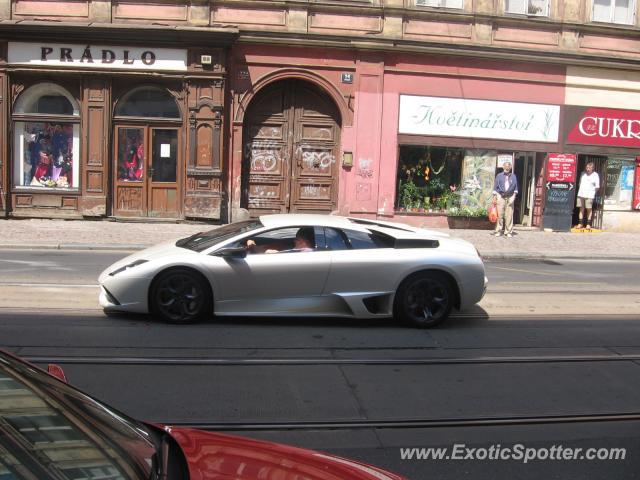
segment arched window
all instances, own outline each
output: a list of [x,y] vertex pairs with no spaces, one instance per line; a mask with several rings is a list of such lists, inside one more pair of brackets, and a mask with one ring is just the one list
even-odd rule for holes
[[121,98],[116,107],[115,112],[115,117],[159,118],[177,120],[181,118],[180,111],[173,97],[164,89],[158,87],[148,86],[143,86],[130,91]]
[[59,189],[77,189],[79,181],[79,132],[80,110],[78,102],[69,92],[60,86],[52,83],[41,83],[31,87],[21,94],[15,104],[13,111],[14,133],[14,186],[19,187],[29,187]]

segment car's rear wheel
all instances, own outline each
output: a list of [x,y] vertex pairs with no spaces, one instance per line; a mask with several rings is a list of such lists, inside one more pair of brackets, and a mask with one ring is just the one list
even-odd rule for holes
[[191,323],[201,320],[212,312],[212,300],[209,285],[201,275],[188,269],[173,269],[161,273],[155,280],[152,286],[150,297],[150,306],[152,313],[158,316],[164,321],[172,323]]
[[442,323],[448,318],[454,303],[454,292],[449,280],[444,274],[437,272],[422,272],[409,277],[401,284],[396,294],[394,305],[394,313],[395,317],[413,326],[420,328],[433,327]]

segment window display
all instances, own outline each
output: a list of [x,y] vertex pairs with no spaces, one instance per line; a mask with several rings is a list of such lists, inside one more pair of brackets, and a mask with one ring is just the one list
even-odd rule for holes
[[118,180],[130,182],[141,182],[144,178],[144,161],[145,157],[144,146],[144,130],[141,128],[123,128],[118,130],[118,173]]
[[[13,113],[14,117],[14,186],[19,187],[31,187],[61,189],[77,189],[79,181],[79,106],[71,94],[60,86],[52,83],[40,83],[29,88],[17,99]],[[41,120],[42,115],[60,117],[59,119]]]
[[493,150],[466,150],[463,161],[462,184],[460,199],[460,206],[480,210],[486,209],[491,204],[493,193],[494,181],[496,173],[497,156],[497,152]]
[[77,188],[77,174],[75,164],[78,154],[78,125],[70,123],[38,122],[15,122],[15,137],[16,153],[19,160],[16,171],[16,186],[24,186],[58,188]]
[[403,211],[437,212],[446,210],[456,195],[461,176],[462,160],[464,156],[464,150],[457,148],[422,146],[401,146],[397,178],[398,182],[397,199],[397,207]]
[[633,194],[635,169],[636,161],[632,158],[627,158],[609,157],[606,166],[606,174],[605,193],[604,208],[607,210],[631,210]]

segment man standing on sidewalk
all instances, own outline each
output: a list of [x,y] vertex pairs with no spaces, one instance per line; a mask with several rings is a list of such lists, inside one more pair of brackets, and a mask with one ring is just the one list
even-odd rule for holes
[[600,181],[598,173],[594,171],[594,162],[588,162],[585,167],[585,171],[581,175],[579,187],[577,195],[577,205],[579,209],[579,221],[575,228],[582,228],[591,229],[591,222],[592,210],[595,197],[598,193],[600,186]]
[[506,161],[503,165],[503,171],[496,176],[494,185],[493,198],[493,203],[497,204],[498,214],[498,219],[495,231],[491,234],[498,236],[504,235],[510,238],[513,234],[513,218],[515,198],[518,192],[518,184],[516,176],[512,172],[512,164]]

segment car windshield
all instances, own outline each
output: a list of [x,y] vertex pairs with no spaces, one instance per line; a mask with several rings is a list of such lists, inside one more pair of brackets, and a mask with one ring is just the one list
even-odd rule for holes
[[109,479],[113,480],[148,479],[152,477],[152,466],[158,440],[157,434],[143,424],[132,420],[34,367],[14,359],[0,352],[0,479]]
[[205,232],[200,232],[186,238],[177,241],[176,246],[200,252],[234,236],[263,227],[262,223],[258,220],[248,220],[222,226],[218,228]]

